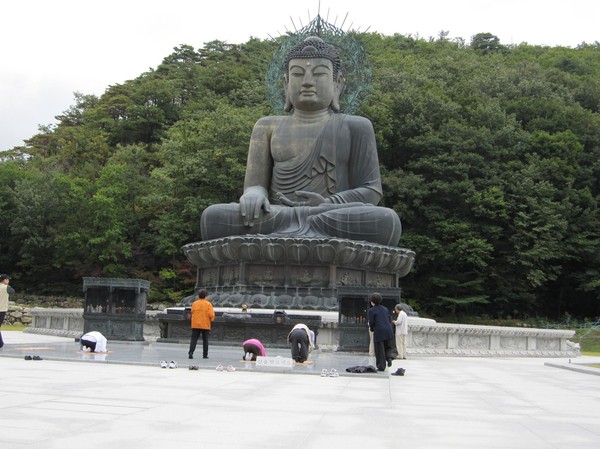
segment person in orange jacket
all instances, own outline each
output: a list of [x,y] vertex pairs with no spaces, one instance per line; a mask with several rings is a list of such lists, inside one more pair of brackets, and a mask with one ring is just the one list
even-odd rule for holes
[[190,359],[193,359],[193,355],[200,335],[202,335],[203,347],[203,358],[208,360],[208,351],[209,335],[211,328],[211,323],[215,318],[215,313],[212,305],[207,299],[208,293],[206,289],[201,289],[198,294],[198,300],[194,301],[191,308],[191,323],[192,331],[189,350],[188,354]]

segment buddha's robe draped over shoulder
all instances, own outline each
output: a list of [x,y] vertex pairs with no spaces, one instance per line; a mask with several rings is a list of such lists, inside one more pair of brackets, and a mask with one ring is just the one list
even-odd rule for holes
[[[343,204],[359,202],[377,204],[382,196],[378,157],[371,123],[364,118],[342,114],[332,114],[311,149],[287,161],[275,163],[270,186],[270,198],[273,204],[279,204],[275,193],[280,192],[293,201],[300,201],[293,192],[297,191],[308,191],[317,193],[337,204]],[[274,132],[275,140],[278,132]]]

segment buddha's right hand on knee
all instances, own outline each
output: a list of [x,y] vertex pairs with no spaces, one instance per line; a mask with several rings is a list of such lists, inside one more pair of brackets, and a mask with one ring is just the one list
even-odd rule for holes
[[254,186],[246,189],[240,199],[240,212],[243,219],[243,225],[251,227],[255,224],[254,223],[261,215],[262,210],[268,214],[270,211],[270,203],[268,197],[268,192],[262,187],[258,186]]

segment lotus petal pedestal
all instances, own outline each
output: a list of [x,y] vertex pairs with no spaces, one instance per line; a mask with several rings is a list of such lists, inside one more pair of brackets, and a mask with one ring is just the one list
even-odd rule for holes
[[239,307],[244,303],[253,308],[259,308],[338,311],[338,289],[366,290],[382,292],[399,289],[398,280],[409,272],[414,262],[415,253],[411,250],[343,239],[313,238],[292,238],[255,235],[244,235],[191,243],[184,246],[183,250],[188,259],[197,267],[197,287],[209,290],[214,305],[224,307]]

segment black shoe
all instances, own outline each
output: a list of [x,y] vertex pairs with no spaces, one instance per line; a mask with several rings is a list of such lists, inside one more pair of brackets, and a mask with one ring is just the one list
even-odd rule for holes
[[24,360],[32,360],[32,356],[30,355],[26,355],[25,357],[24,355]]
[[199,366],[197,365],[190,365],[189,368],[189,370],[199,370]]
[[206,355],[202,357],[204,358],[202,359],[206,359],[210,358]]
[[36,355],[32,357],[32,360],[44,360],[39,356]]
[[392,366],[392,359],[390,358],[388,359],[387,360],[387,366],[390,367]]
[[193,359],[193,354],[191,353],[189,353],[188,356],[189,359]]
[[402,368],[398,368],[395,372],[391,373],[392,375],[399,376],[404,376],[405,371],[406,370]]

